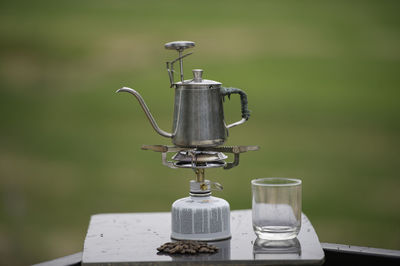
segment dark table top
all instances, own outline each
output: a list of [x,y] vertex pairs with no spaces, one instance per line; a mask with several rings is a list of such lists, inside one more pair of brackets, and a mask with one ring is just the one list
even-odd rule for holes
[[157,254],[156,248],[166,242],[170,242],[171,223],[170,212],[153,213],[96,214],[91,217],[89,227],[85,241],[82,259],[82,265],[103,265],[168,264],[173,263],[184,264],[188,263],[193,264],[251,264],[274,265],[321,265],[324,260],[324,253],[318,238],[312,225],[306,216],[302,214],[302,226],[298,237],[292,240],[275,242],[271,241],[261,241],[257,239],[252,228],[251,210],[231,211],[231,226],[232,238],[227,240],[212,242],[207,242],[219,247],[219,252],[214,254],[178,255],[165,255]]

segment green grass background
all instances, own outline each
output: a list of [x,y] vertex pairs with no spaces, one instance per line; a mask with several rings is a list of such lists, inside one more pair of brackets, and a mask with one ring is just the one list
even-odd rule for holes
[[[394,249],[400,249],[399,110],[400,62],[400,21],[398,1],[125,1],[112,1],[1,1],[0,9],[0,264],[14,265],[35,263],[81,251],[90,215],[97,213],[120,212],[168,211],[174,200],[187,195],[188,182],[194,173],[189,170],[174,170],[161,166],[161,154],[140,150],[141,144],[170,144],[169,140],[161,137],[154,132],[135,99],[127,94],[115,95],[115,90],[123,86],[133,87],[142,94],[161,127],[167,131],[171,129],[174,91],[170,87],[164,61],[173,59],[176,53],[163,49],[163,43],[176,40],[191,40],[196,42],[193,55],[185,59],[186,78],[190,77],[191,68],[203,68],[205,78],[221,81],[224,85],[242,88],[247,92],[252,115],[247,124],[231,129],[227,145],[261,145],[260,151],[243,154],[239,167],[226,171],[219,169],[207,171],[208,178],[223,183],[225,190],[214,195],[228,199],[232,209],[251,208],[250,179],[272,176],[300,177],[303,181],[303,210],[309,217],[322,241]],[[225,103],[225,115],[229,123],[240,119],[239,100],[234,95],[231,101]]]

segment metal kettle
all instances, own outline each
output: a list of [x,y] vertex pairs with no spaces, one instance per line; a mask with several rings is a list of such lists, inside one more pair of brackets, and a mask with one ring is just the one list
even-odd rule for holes
[[[167,68],[169,75],[171,87],[175,87],[175,101],[172,134],[160,129],[140,94],[131,88],[123,87],[116,92],[128,92],[136,97],[155,131],[162,136],[172,138],[173,144],[179,147],[212,147],[220,145],[224,143],[228,136],[228,129],[235,126],[242,124],[249,119],[250,113],[247,107],[247,96],[242,90],[234,88],[224,88],[220,82],[203,79],[202,77],[203,69],[193,69],[193,79],[188,80],[184,80],[183,75],[183,58],[193,53],[181,54],[184,50],[195,46],[195,42],[185,41],[176,41],[165,44],[165,49],[177,50],[179,54],[178,58],[170,62],[167,62]],[[224,118],[223,106],[224,96],[230,97],[231,94],[240,94],[242,119],[232,124],[226,125]],[[174,70],[173,66],[177,60],[180,64],[180,81],[174,82]]]

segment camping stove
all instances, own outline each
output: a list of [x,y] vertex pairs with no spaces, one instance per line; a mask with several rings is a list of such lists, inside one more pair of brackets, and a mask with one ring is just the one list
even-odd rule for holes
[[[153,145],[143,145],[142,150],[151,150],[162,153],[162,163],[170,168],[192,168],[195,174],[195,180],[190,180],[190,196],[175,201],[172,206],[172,231],[171,238],[181,240],[199,240],[208,241],[225,239],[231,237],[230,228],[230,207],[228,202],[223,199],[211,196],[211,190],[223,190],[222,185],[205,179],[205,169],[222,167],[224,169],[231,169],[239,164],[239,157],[240,153],[257,150],[259,146],[224,146],[208,148],[185,148],[173,146]],[[232,153],[234,157],[232,162],[224,161],[229,157],[223,153]],[[175,153],[170,160],[167,155],[169,153]]]
[[[178,58],[166,63],[171,87],[175,88],[175,100],[172,133],[167,132],[159,128],[149,109],[140,94],[135,90],[125,87],[116,91],[129,93],[136,97],[155,131],[163,137],[171,138],[174,146],[154,145],[144,145],[141,149],[160,152],[162,157],[162,163],[169,168],[186,168],[193,169],[196,178],[190,181],[190,196],[175,201],[172,206],[172,231],[171,238],[181,240],[195,240],[212,241],[230,238],[230,210],[229,203],[223,199],[211,196],[211,190],[222,190],[222,185],[205,179],[205,168],[216,168],[231,169],[239,164],[239,155],[244,152],[258,150],[258,146],[221,146],[227,139],[229,129],[244,123],[249,119],[250,113],[247,107],[247,96],[245,92],[237,88],[225,87],[219,82],[202,78],[203,70],[199,69],[193,69],[193,79],[184,80],[183,69],[183,59],[192,53],[182,54],[184,50],[195,46],[194,42],[186,41],[177,41],[165,44],[165,48],[178,51]],[[240,95],[242,119],[238,121],[227,125],[224,118],[223,103],[226,95],[229,99],[232,93]],[[174,64],[178,60],[180,65],[180,81],[175,82],[174,75]],[[233,161],[227,163],[228,153],[233,154]],[[170,153],[174,153],[171,157],[167,156]]]

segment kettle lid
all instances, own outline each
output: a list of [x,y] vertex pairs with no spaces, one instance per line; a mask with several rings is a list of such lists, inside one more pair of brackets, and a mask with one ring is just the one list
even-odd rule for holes
[[222,83],[216,81],[204,79],[202,78],[203,70],[201,69],[194,69],[192,70],[193,74],[193,79],[191,80],[186,80],[183,82],[177,82],[176,85],[221,85]]

